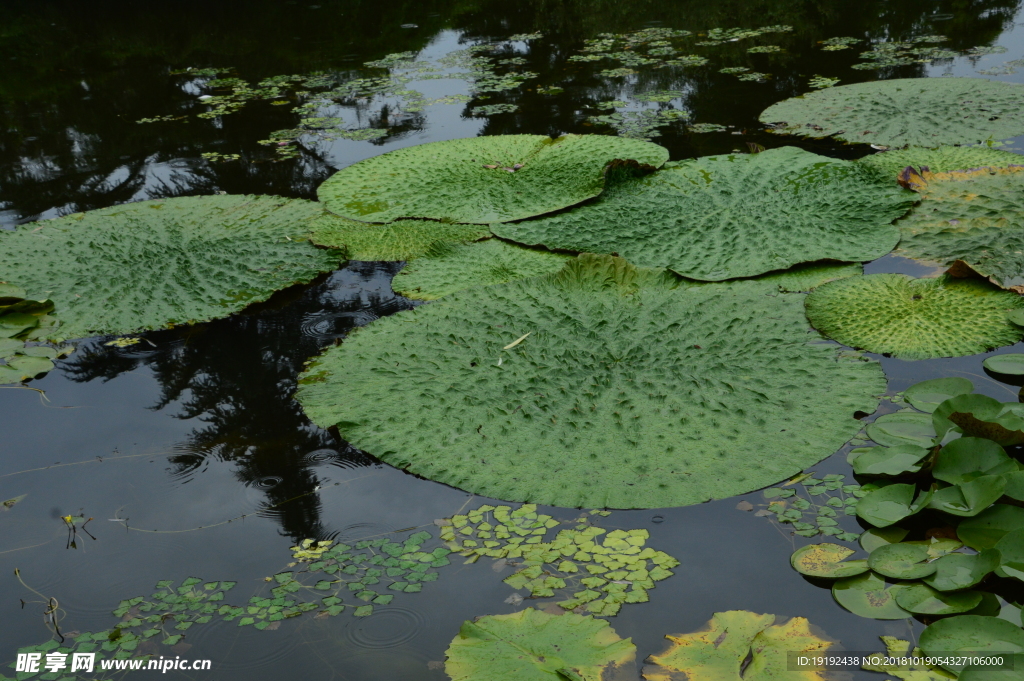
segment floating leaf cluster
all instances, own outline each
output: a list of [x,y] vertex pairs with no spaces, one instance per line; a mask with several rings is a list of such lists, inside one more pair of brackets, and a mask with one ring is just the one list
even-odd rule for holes
[[826,474],[820,480],[808,474],[799,476],[786,485],[799,484],[804,496],[799,495],[796,486],[783,486],[766,489],[762,494],[769,502],[767,508],[758,514],[774,515],[776,522],[792,525],[797,536],[812,537],[821,534],[834,537],[842,541],[855,541],[860,535],[844,530],[840,523],[842,517],[856,515],[855,507],[860,497],[866,495],[857,484],[844,484],[845,476],[840,474]]
[[69,355],[75,349],[71,346],[56,348],[32,342],[48,337],[59,325],[58,320],[50,314],[54,309],[53,301],[27,299],[24,289],[10,284],[0,283],[0,384],[18,383],[48,372],[54,368],[53,360]]
[[[566,610],[582,609],[595,615],[612,616],[617,614],[622,604],[648,602],[648,589],[654,588],[656,582],[672,576],[671,568],[678,566],[679,561],[664,553],[645,546],[650,534],[645,530],[615,530],[611,532],[589,524],[586,515],[576,520],[580,523],[575,529],[561,529],[553,539],[545,541],[546,535],[560,523],[550,516],[537,513],[535,504],[526,504],[515,510],[508,506],[482,506],[464,515],[452,516],[450,524],[442,526],[441,537],[451,549],[473,562],[482,556],[516,562],[521,568],[503,581],[514,589],[528,589],[534,598],[551,598],[558,592],[571,592],[573,596],[557,603]],[[592,510],[591,514],[608,514]]]
[[[1000,403],[986,396],[973,394],[970,382],[960,377],[918,383],[904,392],[904,399],[917,407],[881,417],[868,427],[868,434],[880,445],[852,450],[848,457],[858,475],[871,480],[862,485],[854,512],[874,528],[862,534],[859,542],[868,555],[866,559],[846,560],[855,552],[839,545],[823,544],[801,547],[792,557],[795,570],[810,576],[837,580],[831,589],[839,604],[859,615],[881,619],[899,619],[916,615],[1000,615],[997,599],[983,586],[990,574],[1024,580],[1024,509],[1000,501],[1024,501],[1024,467],[1000,446],[1024,442],[1024,407],[1019,403]],[[931,531],[921,539],[907,540],[910,531],[897,524],[925,512],[939,515],[925,527],[950,527],[949,531]],[[898,582],[887,587],[886,580]]]
[[928,35],[919,37],[903,42],[888,42],[876,43],[870,51],[862,52],[860,56],[865,62],[852,65],[852,69],[867,70],[873,70],[898,66],[905,66],[917,64],[932,64],[938,60],[955,58],[960,54],[955,51],[934,46],[926,46],[927,43],[935,43],[947,41],[946,37],[938,35]]

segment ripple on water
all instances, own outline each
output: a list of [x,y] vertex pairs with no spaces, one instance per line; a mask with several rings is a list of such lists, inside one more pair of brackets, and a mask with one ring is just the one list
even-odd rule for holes
[[319,340],[331,340],[346,335],[349,330],[356,327],[363,326],[379,318],[378,314],[370,310],[357,310],[346,312],[318,312],[305,315],[300,325],[301,332],[306,336]]
[[345,637],[350,643],[359,648],[376,649],[390,648],[407,643],[419,634],[425,623],[425,618],[417,611],[400,607],[389,607],[374,606],[374,612],[370,617],[350,618],[345,630]]
[[397,541],[394,531],[399,528],[389,524],[367,522],[352,524],[340,529],[334,539],[339,542],[351,543],[364,539],[385,537]]

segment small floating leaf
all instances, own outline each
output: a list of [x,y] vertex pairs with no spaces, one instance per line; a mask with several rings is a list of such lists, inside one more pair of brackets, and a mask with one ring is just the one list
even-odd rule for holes
[[867,435],[878,444],[894,447],[906,445],[912,445],[928,449],[934,445],[935,433],[932,418],[925,414],[909,410],[903,410],[898,412],[882,415],[866,426]]
[[842,578],[857,575],[865,572],[869,569],[868,562],[864,560],[846,561],[844,560],[855,552],[851,549],[840,545],[828,543],[813,545],[807,545],[794,552],[791,558],[791,564],[797,571],[808,576],[826,578]]
[[[992,356],[983,361],[983,366],[987,369],[995,373],[1010,375],[1024,375],[1024,354],[1018,353],[1010,353]],[[1019,312],[1024,315],[1024,310],[1016,311],[1013,312]]]
[[[969,380],[958,377],[949,377],[920,382],[908,388],[904,393],[904,399],[917,409],[929,413],[934,412],[938,405],[946,400],[961,394],[970,394],[973,390],[973,385]],[[1019,311],[1024,315],[1024,309]]]
[[920,471],[923,465],[923,459],[930,454],[930,450],[916,445],[902,445],[895,447],[882,447],[860,448],[851,450],[848,456],[848,460],[853,467],[855,473],[859,475],[876,475],[897,476],[904,473],[911,473]]

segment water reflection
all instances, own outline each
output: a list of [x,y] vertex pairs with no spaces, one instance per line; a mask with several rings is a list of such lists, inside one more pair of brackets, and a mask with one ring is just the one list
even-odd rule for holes
[[158,411],[177,404],[176,417],[200,423],[168,459],[172,475],[185,482],[210,459],[234,463],[238,481],[263,495],[258,514],[278,520],[282,533],[296,540],[332,534],[321,524],[319,496],[313,493],[323,481],[317,469],[327,464],[348,467],[371,465],[374,460],[310,423],[293,397],[297,376],[306,360],[359,325],[414,305],[390,292],[390,280],[400,263],[353,263],[310,286],[286,291],[238,316],[216,322],[146,335],[143,341],[125,348],[108,347],[97,342],[84,348],[61,367],[64,374],[76,382],[111,379],[145,365],[161,385],[160,399],[148,408]]

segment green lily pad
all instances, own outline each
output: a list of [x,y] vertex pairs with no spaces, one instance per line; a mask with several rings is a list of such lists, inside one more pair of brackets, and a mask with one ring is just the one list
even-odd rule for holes
[[868,437],[878,444],[893,447],[911,445],[930,449],[935,443],[935,434],[932,418],[925,414],[907,409],[878,417],[875,421],[867,425],[865,429]]
[[855,473],[859,475],[876,475],[897,476],[904,473],[919,472],[924,464],[923,460],[931,453],[929,449],[915,445],[903,445],[895,447],[881,447],[857,448],[850,451],[848,455],[848,461],[853,467]]
[[947,432],[955,427],[959,428],[965,435],[978,437],[991,440],[1002,446],[1010,446],[1024,443],[1024,403],[1002,403],[985,395],[971,394],[954,397],[940,404],[932,414],[933,425],[939,437],[943,437]]
[[850,142],[898,147],[909,145],[933,147],[944,145],[977,144],[991,140],[1000,140],[1024,134],[1024,86],[980,79],[953,78],[916,78],[873,81],[823,89],[777,103],[762,112],[759,118],[765,124],[779,124],[774,132],[817,138],[828,137]]
[[894,543],[882,546],[872,551],[867,561],[870,568],[883,576],[895,579],[908,580],[919,579],[935,572],[936,568],[934,563],[928,563],[929,555],[926,546],[906,543]]
[[971,615],[941,619],[929,625],[920,635],[919,644],[925,655],[944,658],[941,667],[956,674],[962,669],[962,664],[958,666],[955,653],[1024,653],[1024,630],[1000,618]]
[[983,475],[994,475],[1018,470],[1015,461],[1008,456],[1003,448],[991,440],[973,437],[962,437],[946,444],[940,451],[932,472],[934,478],[953,484],[964,483]]
[[[833,345],[810,343],[799,294],[766,295],[762,284],[739,283],[678,288],[678,278],[665,272],[636,269],[618,257],[583,255],[557,274],[455,293],[442,300],[379,320],[309,363],[296,396],[311,419],[324,427],[338,426],[342,436],[357,447],[418,475],[491,497],[567,506],[622,508],[680,506],[759,489],[791,476],[833,452],[860,429],[853,413],[874,411],[885,384],[877,364],[839,357]],[[750,345],[752,336],[772,341]]]
[[885,581],[873,573],[869,572],[860,575],[843,579],[834,583],[832,587],[832,595],[841,606],[859,616],[877,619],[903,619],[912,615],[898,605],[895,598],[902,586],[886,587]]
[[[969,394],[974,391],[973,385],[969,380],[958,377],[949,377],[920,382],[908,388],[904,393],[905,400],[918,410],[929,413],[934,412],[938,405],[946,400],[961,394]],[[1024,314],[1024,308],[1020,311]]]
[[528,245],[540,244],[553,249],[619,254],[637,266],[668,268],[688,278],[710,281],[752,276],[802,263],[824,259],[858,262],[872,260],[890,251],[898,241],[897,229],[890,224],[909,209],[913,195],[902,190],[898,191],[851,162],[831,159],[788,146],[756,154],[712,156],[671,164],[659,172],[640,177],[618,172],[599,199],[568,212],[514,224],[491,225],[495,235]]
[[453,681],[478,681],[484,678],[496,681],[552,681],[559,679],[578,681],[597,681],[628,670],[634,665],[636,649],[630,639],[621,639],[605,620],[568,613],[558,616],[529,608],[506,615],[492,615],[465,622],[446,652],[445,670]]
[[458,245],[447,243],[435,245],[426,253],[426,257],[407,266],[394,277],[392,286],[396,293],[413,299],[434,300],[460,290],[504,283],[515,280],[553,273],[561,269],[570,256],[539,249],[526,248],[497,239],[491,239],[476,244]]
[[668,150],[649,142],[599,135],[566,135],[555,139],[542,135],[501,135],[435,142],[396,150],[353,164],[333,175],[317,189],[319,198],[333,214],[357,220],[384,223],[403,218],[425,218],[475,224],[484,224],[523,219],[572,206],[601,193],[605,185],[605,167],[614,160],[631,160],[658,168],[668,160]]
[[921,195],[922,201],[907,217],[898,223],[902,236],[897,254],[947,265],[962,261],[976,272],[1005,288],[1024,285],[1024,178],[1024,164],[1000,169],[983,168],[945,173],[925,172],[913,177],[914,187]]
[[923,359],[977,354],[1022,340],[1024,332],[1006,320],[1006,311],[1024,307],[1024,301],[1014,293],[1002,291],[988,282],[974,279],[957,279],[946,275],[929,279],[913,279],[905,275],[884,273],[844,279],[826,284],[812,291],[806,299],[807,315],[813,326],[826,336],[849,346],[904,359]]
[[862,665],[862,669],[884,673],[904,681],[945,681],[956,677],[938,668],[923,664],[923,654],[919,648],[912,648],[909,642],[889,636],[880,636],[886,647],[886,654],[878,654],[870,656],[869,661]]
[[990,371],[1001,374],[1010,375],[1024,375],[1024,354],[1018,353],[1009,353],[990,357],[983,361],[983,366]]
[[855,551],[847,547],[829,543],[803,546],[791,555],[791,563],[792,567],[802,574],[814,577],[829,578],[842,578],[856,575],[866,572],[869,568],[866,560],[844,561]]
[[883,528],[872,528],[867,530],[861,534],[859,541],[862,548],[870,553],[879,547],[897,543],[904,539],[908,533],[906,529],[894,526],[888,526]]
[[957,527],[957,534],[960,540],[969,547],[978,551],[994,548],[1001,539],[1009,533],[1024,528],[1024,508],[1003,504],[996,504],[981,513],[960,523]]
[[[675,681],[688,678],[693,681],[738,681],[742,678],[752,681],[766,681],[779,678],[787,673],[787,653],[820,654],[830,648],[834,643],[812,633],[806,618],[795,617],[782,624],[774,624],[775,616],[770,614],[762,615],[746,611],[728,611],[714,614],[704,630],[691,633],[665,636],[671,643],[665,652],[649,656],[643,670],[643,678],[647,681]],[[744,670],[744,663],[749,659],[749,663]]]
[[919,169],[923,167],[934,173],[939,173],[983,167],[1006,167],[1024,162],[1024,157],[1018,154],[987,147],[944,146],[935,149],[916,147],[886,151],[861,158],[858,162],[877,171],[894,183],[899,175],[908,165]]
[[332,215],[323,215],[312,222],[311,241],[317,245],[341,249],[348,259],[360,261],[399,261],[420,258],[427,254],[433,246],[445,243],[462,243],[475,241],[489,237],[491,232],[478,226],[426,220],[401,220],[385,225],[363,223]]
[[1004,655],[1007,665],[1001,668],[994,668],[990,666],[983,666],[964,668],[957,677],[958,681],[1020,681],[1024,676],[1024,653],[1018,653],[1014,655]]
[[35,296],[47,296],[55,302],[62,325],[47,335],[55,339],[126,333],[222,318],[289,286],[309,281],[320,272],[336,269],[342,259],[340,253],[316,248],[306,240],[311,219],[323,211],[315,202],[264,196],[213,195],[138,202],[21,226],[12,231],[0,232],[1,270]]
[[995,544],[995,550],[999,556],[999,565],[996,571],[1000,576],[1014,578],[1024,581],[1024,527],[1007,533]]
[[934,573],[924,578],[924,582],[934,589],[941,591],[954,591],[971,588],[975,586],[1000,565],[1001,555],[1000,551],[996,549],[987,549],[977,554],[971,555],[960,553],[952,553],[939,558],[932,564],[935,568]]
[[962,614],[975,608],[982,602],[982,594],[976,591],[946,592],[940,592],[924,584],[909,584],[902,587],[896,594],[896,600],[899,606],[908,611],[916,614],[939,615]]
[[965,517],[975,516],[986,509],[1003,495],[1006,483],[1005,478],[1000,475],[986,475],[966,482],[936,490],[929,501],[929,507],[938,510],[955,515]]
[[893,484],[871,491],[856,504],[856,514],[876,527],[886,527],[920,511],[927,506],[932,494],[930,491],[923,491],[915,496],[916,486],[911,484]]
[[1004,494],[1012,499],[1020,501],[1024,501],[1024,469],[1016,471],[1002,474],[1006,482]]

